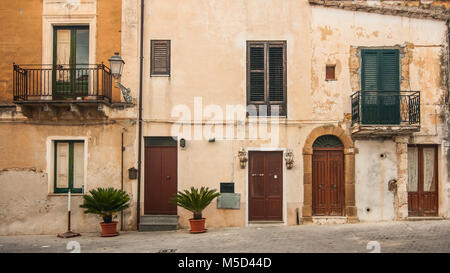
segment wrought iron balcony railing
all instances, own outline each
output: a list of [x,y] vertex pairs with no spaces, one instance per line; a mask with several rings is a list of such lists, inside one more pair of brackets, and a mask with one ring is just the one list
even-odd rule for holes
[[363,125],[375,125],[420,126],[420,91],[358,91],[351,95],[352,119],[352,126],[356,124]]
[[13,65],[13,91],[14,101],[18,102],[23,101],[42,101],[55,100],[59,101],[74,100],[87,100],[106,101],[111,102],[112,94],[112,76],[109,68],[103,64],[87,64],[65,65]]

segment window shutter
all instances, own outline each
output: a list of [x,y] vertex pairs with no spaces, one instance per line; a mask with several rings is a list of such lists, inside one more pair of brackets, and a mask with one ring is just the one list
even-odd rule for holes
[[380,52],[381,64],[380,79],[381,85],[379,90],[386,91],[399,91],[399,61],[398,50],[383,50]]
[[283,59],[284,61],[283,54],[283,47],[277,46],[275,47],[270,45],[269,50],[269,100],[272,102],[284,102],[284,72]]
[[264,44],[255,44],[250,46],[249,51],[249,66],[250,72],[249,70],[250,85],[249,92],[250,90],[249,99],[250,103],[260,103],[258,104],[264,103],[265,99],[265,53]]
[[362,53],[362,90],[370,91],[374,91],[378,90],[378,68],[379,64],[378,51],[374,50],[363,50]]
[[151,75],[170,75],[170,40],[151,40]]

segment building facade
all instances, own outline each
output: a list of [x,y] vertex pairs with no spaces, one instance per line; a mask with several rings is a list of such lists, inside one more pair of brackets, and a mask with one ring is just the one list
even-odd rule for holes
[[[6,46],[2,49],[7,57],[1,64],[0,97],[3,101],[0,124],[2,137],[0,167],[0,216],[0,234],[36,233],[54,233],[65,229],[66,188],[58,185],[65,182],[80,194],[99,186],[123,188],[133,196],[133,204],[120,219],[123,229],[155,230],[189,226],[190,212],[172,205],[169,200],[177,190],[203,186],[233,192],[224,194],[203,212],[208,227],[245,226],[269,222],[290,225],[313,223],[337,223],[404,220],[417,218],[449,218],[448,141],[449,5],[444,1],[370,1],[274,0],[211,1],[203,0],[142,1],[136,0],[45,1],[20,1],[3,10],[5,23],[16,24],[24,17],[27,23],[5,28]],[[108,74],[107,61],[117,50],[125,62],[121,82],[130,89],[133,102],[126,102],[112,79],[97,80],[98,75]],[[98,219],[76,208],[82,196],[75,196],[73,228],[79,232],[99,230]],[[37,79],[32,69],[22,64],[41,64]],[[128,169],[138,168],[138,179],[130,179]],[[68,159],[70,172],[57,167]],[[73,66],[76,74],[63,74]],[[95,67],[87,67],[83,58]]]

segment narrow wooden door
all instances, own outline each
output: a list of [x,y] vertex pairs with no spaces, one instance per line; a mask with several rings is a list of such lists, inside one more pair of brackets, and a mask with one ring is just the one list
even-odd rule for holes
[[177,191],[177,146],[150,146],[145,148],[145,179],[144,202],[144,214],[158,214],[177,215],[177,207],[169,201],[173,198]]
[[312,204],[313,214],[317,216],[342,216],[344,211],[344,168],[343,153],[342,149],[335,149],[331,148],[327,149],[323,149],[315,148],[313,154],[313,200]]
[[249,175],[248,179],[249,183],[249,221],[282,221],[282,196],[283,188],[282,183],[283,179],[282,166],[282,152],[249,152]]
[[408,212],[409,216],[438,216],[438,167],[437,146],[433,145],[418,145],[408,147],[408,182],[407,186],[408,194]]

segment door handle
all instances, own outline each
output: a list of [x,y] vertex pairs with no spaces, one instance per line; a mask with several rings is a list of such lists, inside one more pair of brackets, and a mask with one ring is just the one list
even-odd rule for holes
[[170,176],[166,176],[166,180],[169,180],[171,177]]

